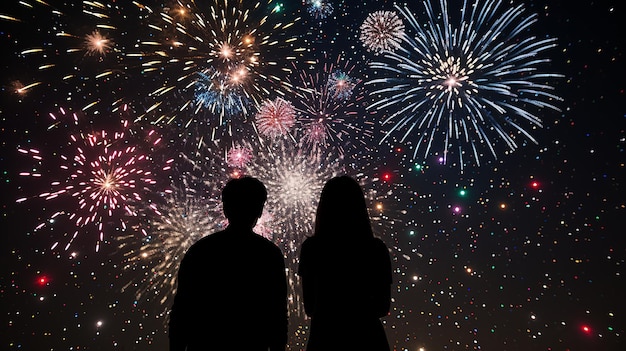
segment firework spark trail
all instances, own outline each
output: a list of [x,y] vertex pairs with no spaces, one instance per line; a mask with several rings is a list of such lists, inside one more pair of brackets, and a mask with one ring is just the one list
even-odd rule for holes
[[516,134],[537,143],[519,121],[528,123],[534,127],[541,127],[541,121],[535,110],[548,109],[559,111],[555,103],[562,100],[551,92],[555,89],[546,82],[563,76],[558,74],[541,72],[541,68],[549,63],[549,59],[539,56],[556,45],[556,39],[539,39],[526,35],[537,20],[536,14],[526,16],[523,4],[514,7],[502,6],[502,1],[492,0],[476,1],[470,4],[464,1],[459,24],[455,27],[451,24],[446,0],[440,0],[441,18],[435,11],[430,0],[423,3],[429,22],[423,27],[408,8],[396,7],[414,33],[404,36],[403,45],[395,52],[384,52],[383,59],[372,63],[370,67],[386,76],[370,80],[365,84],[375,86],[372,93],[384,97],[368,107],[371,109],[390,112],[381,124],[390,126],[381,143],[402,131],[400,142],[410,142],[414,148],[413,160],[424,147],[423,155],[428,155],[432,148],[441,147],[446,163],[448,152],[457,146],[460,168],[464,166],[463,156],[468,146],[476,163],[480,166],[481,148],[486,147],[497,160],[496,139],[502,140],[511,152],[517,148]]
[[[247,122],[245,117],[265,100],[284,93],[281,75],[289,72],[285,63],[296,59],[304,50],[296,46],[296,36],[289,36],[290,29],[300,18],[287,18],[278,6],[269,1],[248,2],[241,0],[213,0],[204,4],[191,1],[177,0],[174,6],[155,9],[136,3],[142,13],[143,22],[148,24],[149,36],[139,42],[140,52],[128,53],[128,57],[141,59],[142,75],[158,78],[162,84],[150,91],[151,106],[147,108],[149,118],[155,122],[171,123],[175,121],[187,127],[196,120],[205,123],[215,130],[211,133],[225,133],[230,136]],[[222,135],[212,135],[212,141]]]
[[[44,170],[47,162],[42,151],[35,149],[18,147],[19,152],[31,156],[38,164],[41,170],[36,167],[31,171],[19,173],[21,176],[37,178],[58,178],[50,182],[50,190],[35,196],[59,204],[59,208],[43,222],[36,226],[35,231],[54,222],[58,216],[66,216],[77,228],[65,247],[66,251],[80,232],[89,232],[94,229],[98,232],[95,248],[98,252],[101,243],[105,240],[105,233],[111,230],[107,222],[116,220],[123,232],[127,229],[127,217],[138,217],[138,212],[146,206],[158,215],[159,211],[156,203],[151,201],[152,195],[157,192],[157,180],[153,170],[169,171],[173,160],[168,160],[161,166],[156,165],[156,161],[144,152],[143,148],[127,121],[122,121],[122,130],[112,130],[80,131],[70,135],[68,144],[71,154],[53,152],[55,162],[59,163],[58,173],[53,170]],[[157,145],[162,139],[155,137],[153,130],[145,137],[152,140],[151,148]],[[77,115],[72,113],[72,122],[77,125]],[[29,197],[17,199],[18,203],[26,201]],[[69,114],[66,110],[61,110],[62,115]],[[58,241],[53,244],[53,250],[59,243]],[[140,230],[145,234],[145,229]]]
[[[61,83],[68,85],[75,82],[76,87],[85,87],[85,81],[95,80],[101,82],[108,81],[119,75],[120,71],[116,69],[121,53],[113,38],[118,32],[118,28],[111,23],[116,11],[120,11],[117,5],[107,6],[102,3],[89,1],[57,8],[42,1],[37,1],[30,5],[25,2],[19,2],[24,12],[11,18],[20,25],[20,33],[28,34],[32,28],[26,24],[36,21],[50,23],[50,31],[45,33],[37,32],[37,36],[44,36],[44,45],[28,47],[19,52],[18,59],[28,60],[28,67],[36,67],[36,71],[31,73],[36,79],[28,83],[14,82],[15,92],[21,95],[28,94],[35,87]],[[87,109],[98,103],[99,99],[87,102],[83,109]],[[71,95],[76,90],[66,91],[69,100],[73,100]]]

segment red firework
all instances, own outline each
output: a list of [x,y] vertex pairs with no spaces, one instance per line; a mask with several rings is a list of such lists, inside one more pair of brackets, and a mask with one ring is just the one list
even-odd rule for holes
[[291,103],[280,98],[276,98],[275,100],[268,100],[264,102],[256,116],[256,121],[260,134],[274,138],[288,134],[289,130],[294,126],[296,118],[296,111]]

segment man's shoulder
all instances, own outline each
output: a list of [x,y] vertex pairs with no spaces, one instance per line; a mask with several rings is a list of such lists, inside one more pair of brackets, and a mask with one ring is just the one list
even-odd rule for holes
[[189,250],[191,251],[224,250],[224,246],[240,246],[247,242],[250,245],[255,246],[261,249],[270,250],[278,250],[280,253],[280,248],[272,241],[260,235],[253,233],[245,234],[230,232],[226,230],[222,230],[206,236],[202,238],[192,245]]
[[265,247],[269,250],[276,250],[280,251],[280,248],[273,242],[267,238],[262,236],[262,235],[255,234],[251,236],[251,240],[257,242],[259,246]]
[[214,247],[219,246],[218,243],[223,240],[227,239],[224,231],[222,230],[205,236],[198,240],[189,247],[188,252],[191,252],[201,250],[206,250]]

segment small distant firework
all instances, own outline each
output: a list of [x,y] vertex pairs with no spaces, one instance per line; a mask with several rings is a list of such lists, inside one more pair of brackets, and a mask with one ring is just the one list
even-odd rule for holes
[[310,145],[314,148],[322,145],[326,145],[328,136],[327,126],[324,122],[324,119],[319,119],[310,121],[304,128],[303,133],[302,140],[305,145]]
[[237,145],[228,150],[226,160],[228,166],[235,168],[244,168],[251,161],[253,157],[252,150],[245,146]]
[[382,56],[384,60],[373,62],[370,67],[381,76],[366,83],[375,87],[370,94],[382,97],[368,108],[384,112],[388,115],[381,123],[390,126],[381,142],[392,138],[397,133],[402,133],[399,141],[414,147],[413,160],[422,149],[425,156],[434,148],[440,149],[445,164],[450,152],[456,153],[462,170],[464,166],[466,153],[480,166],[481,148],[487,148],[496,160],[498,154],[496,146],[501,139],[511,152],[518,147],[516,140],[518,136],[537,142],[520,122],[529,123],[533,128],[542,126],[541,120],[535,111],[543,109],[560,110],[554,104],[562,99],[552,93],[554,89],[548,82],[563,76],[552,73],[545,73],[540,70],[551,60],[539,56],[556,45],[554,38],[539,39],[529,35],[531,27],[537,20],[537,14],[526,16],[523,4],[508,7],[498,0],[475,0],[463,4],[458,25],[451,24],[447,1],[441,0],[441,14],[433,9],[433,1],[423,1],[429,23],[422,25],[408,8],[395,6],[414,32],[404,36],[401,47],[395,52],[385,51]]
[[266,100],[261,106],[258,113],[257,112],[255,120],[259,132],[264,135],[273,138],[288,135],[290,130],[294,125],[296,121],[296,111],[291,103],[281,98],[277,98],[274,100]]
[[112,40],[109,39],[100,34],[100,32],[96,30],[91,33],[86,35],[84,41],[87,54],[92,55],[99,55],[104,56],[110,51],[113,46]]
[[377,11],[368,15],[368,16],[360,28],[361,32],[360,39],[365,47],[376,54],[382,53],[385,51],[394,51],[399,48],[405,35],[405,27],[402,21],[394,11]]
[[351,77],[346,73],[340,70],[336,70],[329,76],[328,81],[328,86],[329,92],[334,99],[341,100],[346,100],[351,97],[354,88],[356,84],[355,79]]
[[[40,178],[57,178],[50,182],[50,190],[39,194],[39,198],[57,203],[56,210],[47,220],[36,226],[36,231],[52,223],[59,217],[67,217],[76,228],[74,234],[65,247],[67,249],[80,232],[97,231],[96,252],[105,238],[105,233],[112,230],[108,222],[117,222],[122,231],[127,230],[127,217],[135,217],[147,207],[158,214],[157,204],[151,201],[151,195],[157,192],[157,181],[153,170],[169,170],[173,160],[168,160],[161,166],[155,165],[156,161],[143,151],[139,141],[133,136],[127,121],[122,121],[122,128],[118,130],[95,130],[87,132],[81,131],[70,135],[68,144],[69,152],[57,152],[51,153],[59,166],[58,173],[50,169],[44,170],[47,160],[44,156],[48,152],[30,148],[18,148],[19,152],[30,156],[39,164],[32,171],[19,173],[22,176]],[[161,138],[151,138],[155,146]],[[19,203],[30,199],[26,197],[16,200]],[[58,241],[52,247],[58,246]]]
[[324,19],[331,15],[334,9],[332,5],[329,1],[323,0],[306,0],[307,7],[307,11],[308,11],[310,15],[316,19]]

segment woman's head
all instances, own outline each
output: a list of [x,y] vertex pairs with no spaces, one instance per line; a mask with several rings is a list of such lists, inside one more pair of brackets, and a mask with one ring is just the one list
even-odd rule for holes
[[314,235],[321,236],[336,234],[342,237],[373,237],[371,226],[363,191],[357,181],[348,176],[339,176],[331,179],[326,183],[322,191],[319,202],[316,215],[315,231]]

